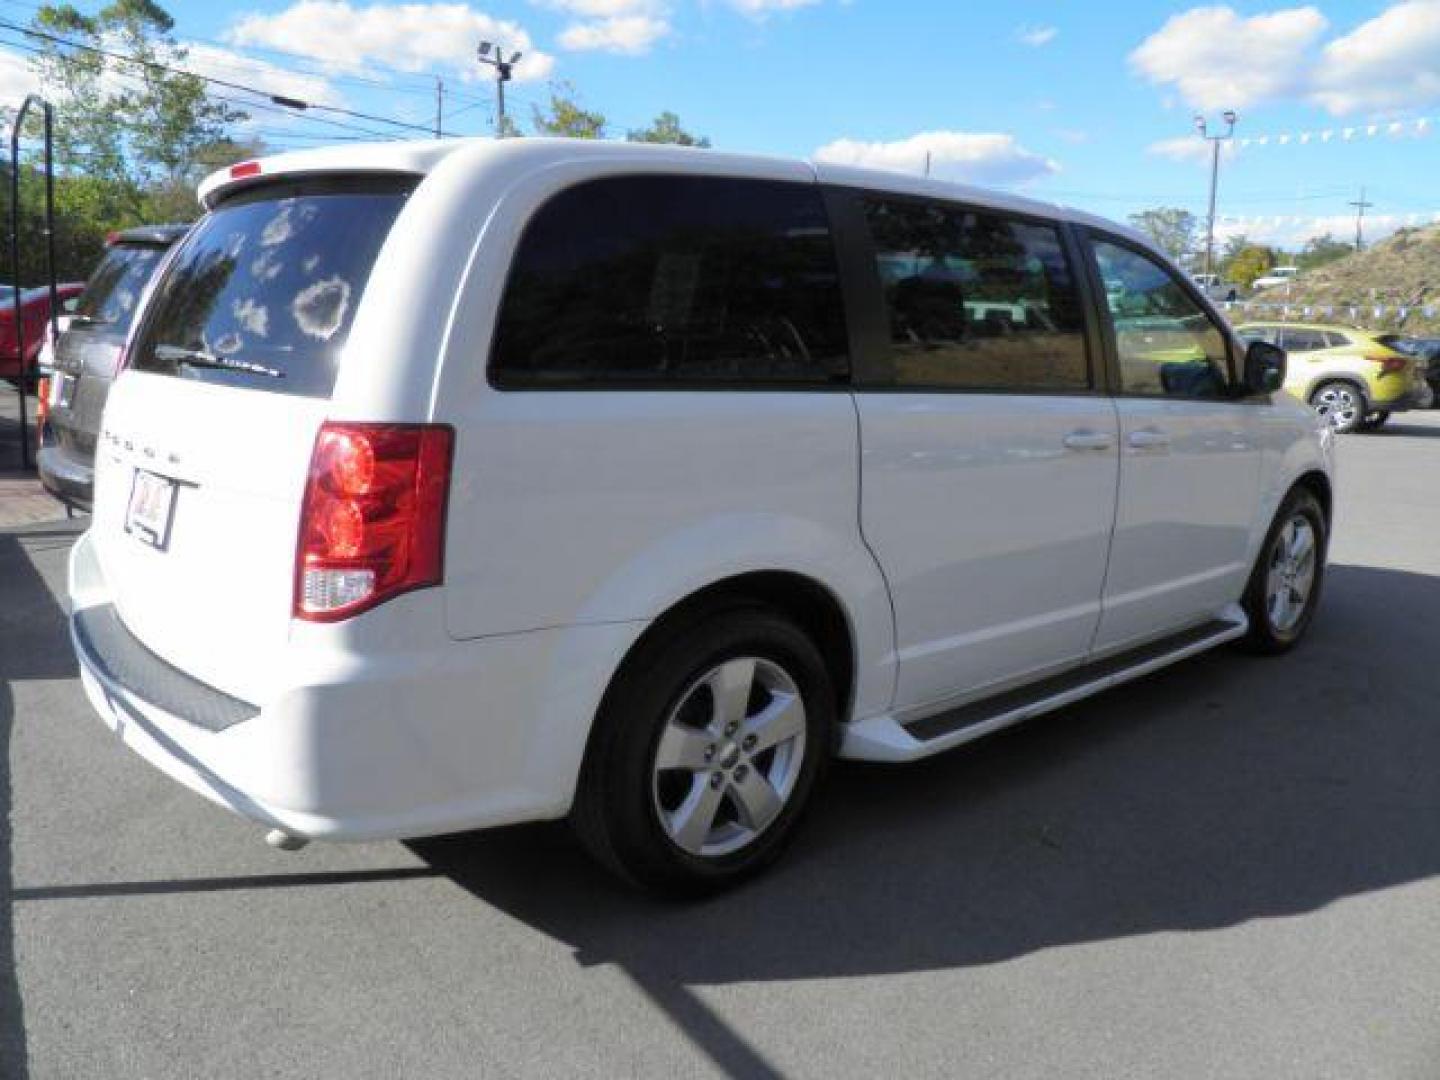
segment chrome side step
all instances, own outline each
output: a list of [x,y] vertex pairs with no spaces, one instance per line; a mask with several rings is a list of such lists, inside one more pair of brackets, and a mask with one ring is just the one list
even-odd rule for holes
[[889,714],[849,724],[842,740],[841,757],[878,761],[906,761],[928,756],[1096,694],[1239,637],[1247,631],[1249,624],[1237,605],[1227,609],[1222,617],[1133,649],[1070,670],[1038,682],[902,724]]

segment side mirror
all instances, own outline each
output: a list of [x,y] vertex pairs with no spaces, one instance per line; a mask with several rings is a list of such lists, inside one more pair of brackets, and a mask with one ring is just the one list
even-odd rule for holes
[[1285,382],[1287,359],[1286,351],[1265,341],[1253,341],[1248,347],[1244,358],[1243,389],[1247,395],[1267,395],[1280,390]]

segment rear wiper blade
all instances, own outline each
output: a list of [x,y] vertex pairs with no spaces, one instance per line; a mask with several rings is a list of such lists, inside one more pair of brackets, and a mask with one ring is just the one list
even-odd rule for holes
[[191,367],[236,371],[276,378],[285,378],[285,372],[276,368],[250,361],[216,355],[202,350],[191,349],[172,345],[163,344],[155,346],[155,356],[160,359]]

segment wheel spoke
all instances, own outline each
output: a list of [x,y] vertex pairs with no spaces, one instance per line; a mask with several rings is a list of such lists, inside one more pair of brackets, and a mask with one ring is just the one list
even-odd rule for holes
[[781,692],[773,692],[771,701],[764,709],[746,721],[742,730],[745,736],[753,736],[756,741],[748,751],[753,755],[793,739],[805,730],[805,715],[803,703],[798,695]]
[[1290,558],[1297,564],[1312,552],[1314,547],[1314,535],[1312,530],[1308,527],[1294,529],[1294,537],[1289,548]]
[[732,781],[730,792],[742,823],[752,830],[758,831],[766,827],[779,813],[782,806],[782,800],[765,775],[758,769],[751,768],[746,773],[743,780]]
[[705,751],[713,745],[713,739],[708,732],[689,727],[672,719],[667,723],[656,751],[656,768],[697,770],[705,768],[709,761]]
[[725,662],[713,673],[709,681],[714,703],[712,727],[718,731],[732,724],[737,727],[745,721],[755,673],[755,660],[751,658],[742,658]]
[[684,801],[669,818],[669,830],[675,842],[683,849],[693,854],[699,854],[713,827],[715,818],[722,801],[723,793],[721,789],[712,785],[706,775],[697,773],[691,791]]

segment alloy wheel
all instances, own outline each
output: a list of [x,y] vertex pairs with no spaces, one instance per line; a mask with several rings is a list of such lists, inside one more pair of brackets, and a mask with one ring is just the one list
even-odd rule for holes
[[1361,408],[1358,394],[1348,386],[1332,384],[1324,387],[1313,397],[1312,404],[1317,414],[1323,418],[1327,419],[1334,428],[1342,430],[1349,430],[1359,421]]
[[749,845],[781,815],[799,779],[807,746],[805,705],[795,680],[776,662],[755,656],[728,659],[701,676],[685,690],[667,718],[656,745],[652,768],[652,798],[660,822],[671,841],[688,854],[705,858],[728,855]]
[[1298,626],[1306,611],[1314,585],[1317,556],[1316,533],[1310,520],[1304,514],[1296,514],[1279,531],[1271,548],[1266,587],[1266,610],[1272,626],[1278,633],[1288,634]]

